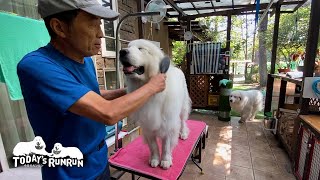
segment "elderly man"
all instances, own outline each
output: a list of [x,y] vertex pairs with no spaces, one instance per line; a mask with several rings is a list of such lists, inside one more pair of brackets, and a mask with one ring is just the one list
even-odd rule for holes
[[36,136],[41,136],[47,145],[47,151],[51,151],[55,143],[60,143],[65,147],[78,147],[83,154],[84,158],[84,167],[72,167],[60,166],[52,167],[42,166],[42,178],[55,180],[66,179],[109,179],[109,169],[107,157],[107,149],[104,139],[106,134],[104,125],[113,125],[143,105],[153,95],[164,90],[165,86],[165,74],[159,74],[151,79],[145,86],[129,94],[123,89],[108,91],[100,91],[96,79],[94,66],[90,57],[98,53],[101,47],[101,39],[103,35],[100,27],[101,19],[116,20],[119,14],[102,6],[95,0],[38,0],[38,10],[44,21],[51,38],[50,42],[45,46],[26,55],[18,65],[17,69],[29,119]]

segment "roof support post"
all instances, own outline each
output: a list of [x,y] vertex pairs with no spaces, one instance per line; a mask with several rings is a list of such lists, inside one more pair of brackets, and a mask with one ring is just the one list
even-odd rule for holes
[[230,46],[231,32],[231,14],[228,14],[227,19],[228,17],[227,22],[227,36],[226,47],[227,51],[230,51]]
[[[187,86],[188,90],[190,87],[190,68],[192,56],[192,48],[194,47],[190,46],[189,48],[189,44],[193,42],[193,37],[191,40],[187,41],[186,49],[187,47],[186,56],[186,74],[185,72]],[[191,21],[189,18],[187,21],[187,31],[191,31]]]
[[272,51],[271,62],[271,72],[269,73],[274,74],[275,72],[275,66],[277,54],[278,35],[279,28],[280,12],[281,5],[278,2],[275,10],[275,19],[273,35]]
[[[320,8],[320,1],[318,0],[312,0],[311,7],[310,19],[308,31],[308,35],[306,49],[306,53],[304,63],[304,67],[303,74],[304,78],[307,77],[313,77],[316,53],[318,41],[319,33],[320,19],[319,12],[318,12]],[[310,99],[308,98],[302,98],[301,103],[301,109],[300,114],[307,114],[309,110],[309,103]]]
[[[275,66],[277,54],[278,35],[279,28],[280,12],[281,5],[279,3],[276,4],[275,15],[275,19],[273,37],[272,51],[271,60],[271,69],[270,73],[273,74],[275,73]],[[265,113],[270,112],[271,112],[272,98],[273,94],[273,90],[274,78],[269,74],[268,73],[267,86],[265,102],[265,106],[264,111]]]

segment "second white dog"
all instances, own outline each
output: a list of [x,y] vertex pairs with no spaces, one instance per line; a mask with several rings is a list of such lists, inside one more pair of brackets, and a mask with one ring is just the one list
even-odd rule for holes
[[[160,164],[161,168],[168,169],[172,164],[172,152],[178,141],[180,135],[180,139],[187,139],[189,132],[189,130],[185,121],[188,117],[191,109],[191,101],[189,96],[185,79],[183,72],[179,69],[171,65],[166,73],[166,87],[164,91],[155,95],[149,99],[145,105],[141,107],[138,111],[130,115],[130,119],[135,121],[142,129],[145,142],[147,143],[150,150],[150,157],[149,162],[152,167],[156,167]],[[149,41],[140,39],[141,40],[135,40],[129,43],[127,48],[120,50],[120,60],[123,65],[123,70],[126,76],[128,88],[128,91],[131,92],[139,88],[148,82],[151,77],[159,73],[159,65],[165,56],[161,49]],[[161,162],[160,157],[159,148],[157,142],[157,138],[161,139],[162,149]]]
[[261,111],[263,108],[263,97],[262,93],[258,90],[247,90],[249,91],[236,90],[231,93],[229,99],[231,108],[237,112],[241,113],[241,119],[238,121],[241,123],[254,119],[258,111]]

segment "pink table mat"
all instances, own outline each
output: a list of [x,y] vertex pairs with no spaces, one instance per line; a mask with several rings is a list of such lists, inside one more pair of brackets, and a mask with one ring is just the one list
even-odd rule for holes
[[[172,180],[177,179],[181,175],[185,165],[192,152],[205,129],[206,125],[204,122],[195,120],[187,120],[187,124],[190,130],[189,136],[187,140],[181,140],[180,138],[178,144],[173,151],[173,165],[169,169],[165,170],[160,167],[152,168],[149,164],[149,157],[150,153],[147,145],[143,141],[142,135],[140,136],[123,148],[119,149],[116,153],[109,158],[109,162],[111,165],[150,176],[160,179],[167,180]],[[161,145],[160,147],[160,153],[161,151]]]

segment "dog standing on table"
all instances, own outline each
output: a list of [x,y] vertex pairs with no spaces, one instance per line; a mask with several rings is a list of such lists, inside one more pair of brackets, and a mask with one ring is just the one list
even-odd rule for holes
[[[161,168],[168,169],[172,164],[172,152],[178,141],[180,135],[180,139],[187,139],[189,132],[186,122],[191,110],[191,101],[188,92],[184,74],[181,70],[171,65],[166,73],[166,87],[164,91],[155,95],[149,99],[147,103],[136,112],[130,115],[129,117],[142,127],[144,140],[148,145],[150,152],[150,157],[149,162],[152,167],[156,167],[160,164]],[[159,73],[160,73],[160,63],[164,60],[165,56],[161,49],[149,41],[141,39],[129,42],[128,48],[120,50],[120,61],[123,66],[123,71],[126,76],[128,91],[131,92],[137,89],[147,83],[151,77]],[[161,163],[160,158],[159,148],[157,142],[157,138],[161,138],[162,148]]]
[[249,120],[253,120],[259,110],[260,112],[263,108],[263,97],[262,93],[258,90],[247,90],[249,91],[236,90],[231,93],[229,99],[231,108],[241,114],[241,118],[239,121],[240,124]]

